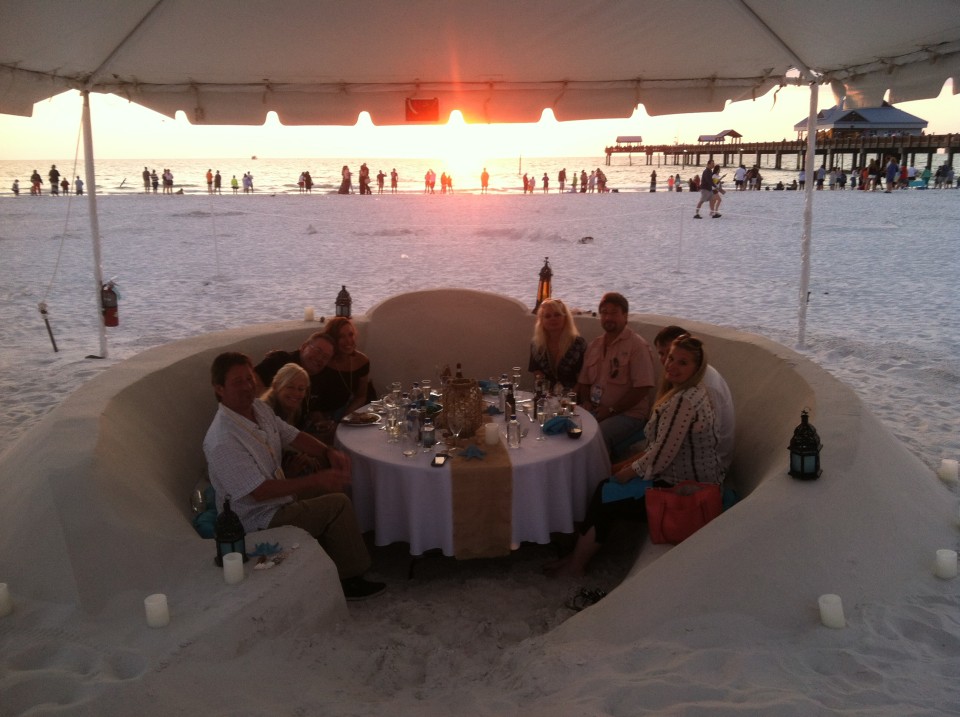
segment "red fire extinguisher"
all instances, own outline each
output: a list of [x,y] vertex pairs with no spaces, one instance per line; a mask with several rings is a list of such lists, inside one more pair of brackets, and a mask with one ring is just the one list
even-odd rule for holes
[[119,325],[118,309],[118,296],[113,280],[101,285],[101,303],[104,326],[111,327],[115,327]]

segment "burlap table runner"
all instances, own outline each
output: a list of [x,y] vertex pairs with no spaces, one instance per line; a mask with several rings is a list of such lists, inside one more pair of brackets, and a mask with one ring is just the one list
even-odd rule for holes
[[459,559],[502,557],[510,554],[512,539],[512,468],[508,451],[502,441],[493,446],[484,445],[482,427],[472,439],[459,441],[462,450],[473,444],[486,453],[484,459],[465,459],[460,451],[453,458],[451,468],[454,556]]

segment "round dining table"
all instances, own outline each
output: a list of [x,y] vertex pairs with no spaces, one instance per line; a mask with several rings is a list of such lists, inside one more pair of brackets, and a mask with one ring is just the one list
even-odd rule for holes
[[[440,548],[445,555],[454,555],[451,463],[468,459],[455,453],[441,468],[430,465],[440,446],[427,451],[421,448],[411,457],[404,456],[399,443],[389,443],[381,424],[355,425],[341,423],[337,431],[336,444],[352,458],[352,499],[361,530],[374,532],[375,545],[383,546],[398,542],[408,542],[411,556]],[[518,418],[526,432],[519,448],[508,449],[512,473],[512,549],[524,542],[549,544],[551,533],[572,533],[575,521],[582,519],[595,487],[611,474],[609,456],[595,419],[587,412],[578,410],[583,431],[580,439],[569,439],[565,432],[535,440],[541,428],[522,413]],[[500,424],[500,441],[505,442],[505,426],[501,415],[491,419]]]

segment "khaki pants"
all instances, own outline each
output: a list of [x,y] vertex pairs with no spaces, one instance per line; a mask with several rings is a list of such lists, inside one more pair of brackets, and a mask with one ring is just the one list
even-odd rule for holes
[[362,575],[370,568],[371,560],[360,532],[351,501],[345,494],[337,493],[302,499],[281,507],[275,514],[268,527],[291,525],[304,529],[317,540],[336,565],[341,580]]

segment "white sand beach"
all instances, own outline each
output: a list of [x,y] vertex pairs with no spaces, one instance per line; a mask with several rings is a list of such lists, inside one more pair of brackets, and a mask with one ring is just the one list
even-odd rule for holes
[[[798,484],[785,475],[789,435],[781,435],[784,474],[711,526],[710,541],[690,540],[669,552],[628,539],[603,554],[584,581],[547,580],[539,568],[553,554],[550,546],[525,546],[508,560],[467,563],[427,558],[410,581],[402,546],[377,549],[373,574],[388,582],[388,594],[367,603],[317,608],[308,600],[317,576],[304,570],[259,583],[258,612],[237,609],[229,620],[215,615],[219,605],[236,606],[222,589],[176,593],[171,627],[152,631],[107,596],[96,612],[23,596],[2,568],[43,578],[62,563],[34,564],[28,550],[10,551],[31,541],[11,530],[57,531],[55,526],[0,526],[0,582],[8,581],[17,608],[0,622],[0,715],[211,712],[226,715],[310,714],[741,715],[935,715],[960,713],[960,581],[933,577],[934,550],[959,547],[958,488],[935,477],[941,458],[960,458],[960,317],[957,295],[959,191],[817,192],[806,344],[797,351],[854,391],[823,378],[809,379],[825,390],[812,422],[829,430],[832,465],[826,462],[814,506],[797,502]],[[625,193],[596,196],[405,196],[101,197],[102,271],[120,285],[120,327],[108,329],[109,358],[86,358],[99,351],[86,203],[25,196],[0,202],[0,461],[31,453],[44,463],[44,420],[76,389],[147,349],[215,331],[302,318],[305,306],[330,316],[339,286],[348,286],[358,316],[396,294],[445,286],[494,292],[532,305],[540,268],[548,255],[554,272],[553,295],[588,313],[605,290],[622,291],[636,314],[665,316],[754,334],[796,349],[802,196],[794,192],[726,193],[720,219],[692,220],[692,195]],[[818,624],[817,595],[841,593],[849,626],[833,631]],[[583,584],[612,591],[595,606],[576,614],[563,604]],[[2,501],[31,513],[10,475],[0,474]],[[788,351],[782,361],[809,376],[817,372]],[[56,354],[36,306],[48,303]],[[318,547],[306,546],[296,560],[320,559]],[[117,517],[152,524],[147,501],[142,515]],[[517,345],[516,361],[525,363],[527,345]],[[749,364],[728,369],[749,378]],[[775,385],[764,400],[779,401]]]

